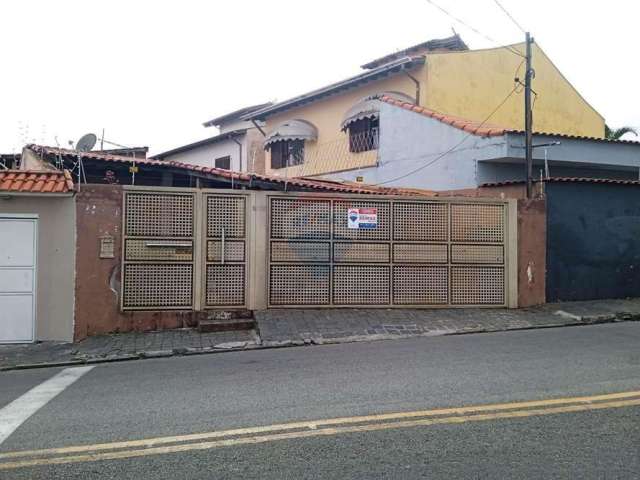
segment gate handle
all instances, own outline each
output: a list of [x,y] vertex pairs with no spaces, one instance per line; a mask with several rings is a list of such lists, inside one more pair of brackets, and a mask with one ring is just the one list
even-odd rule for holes
[[225,262],[225,229],[223,226],[221,234],[221,264],[224,264]]
[[169,241],[165,242],[161,241],[145,241],[145,247],[192,247],[192,242]]

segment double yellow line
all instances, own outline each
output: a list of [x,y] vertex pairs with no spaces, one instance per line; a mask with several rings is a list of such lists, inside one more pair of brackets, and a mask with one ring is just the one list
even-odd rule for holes
[[0,471],[27,467],[124,459],[147,456],[211,449],[223,447],[265,443],[274,441],[336,435],[348,433],[368,432],[444,424],[454,424],[588,411],[636,406],[640,406],[640,390],[613,394],[472,406],[339,418],[288,423],[177,436],[170,436],[137,440],[57,448],[0,453]]

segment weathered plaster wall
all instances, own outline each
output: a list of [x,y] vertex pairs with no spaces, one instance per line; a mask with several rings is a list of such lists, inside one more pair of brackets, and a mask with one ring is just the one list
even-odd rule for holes
[[[114,332],[143,331],[196,325],[195,312],[166,311],[160,312],[122,312],[119,308],[122,226],[122,187],[115,185],[90,185],[82,187],[82,191],[77,194],[77,235],[75,325],[74,334],[75,341],[91,335]],[[104,234],[114,237],[115,249],[115,259],[99,259],[100,239]]]
[[[478,121],[484,120],[504,99],[513,88],[515,76],[524,79],[524,68],[523,59],[503,48],[484,49],[462,52],[427,54],[428,74],[424,96],[427,107],[442,112]],[[539,47],[534,43],[533,52],[533,67],[536,73],[532,88],[538,93],[535,106],[534,127],[535,131],[558,132],[579,135],[600,137],[604,136],[604,119],[574,88]],[[501,108],[492,115],[490,123],[514,129],[523,129],[523,106],[522,95],[512,95]],[[513,47],[523,53],[525,44],[518,44]]]
[[0,214],[5,213],[38,214],[36,301],[36,340],[72,341],[73,336],[74,312],[74,282],[76,235],[75,226],[76,215],[74,198],[70,196],[66,197],[40,197],[27,195],[0,199]]
[[525,307],[544,304],[546,300],[545,292],[546,288],[546,202],[542,199],[518,200],[518,303],[519,307]]

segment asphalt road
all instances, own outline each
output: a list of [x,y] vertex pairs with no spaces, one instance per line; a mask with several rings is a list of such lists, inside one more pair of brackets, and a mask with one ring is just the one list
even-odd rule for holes
[[[443,423],[395,425],[379,429],[380,422],[351,418],[356,416],[517,402],[640,391],[640,323],[625,323],[608,325],[255,351],[99,365],[77,380],[30,417],[0,445],[0,479],[63,478],[203,478],[569,478],[640,478],[640,405],[607,403],[594,410],[532,413],[531,409],[507,407],[495,418],[465,420],[446,414]],[[215,445],[175,438],[164,441],[169,447],[186,446],[183,451],[145,450],[127,445],[119,446],[122,458],[85,458],[56,465],[62,454],[51,454],[51,464],[2,469],[3,463],[22,459],[2,458],[3,454],[26,450],[89,445],[325,419],[344,417],[361,431],[316,429],[315,425],[295,428],[274,439],[251,440],[246,432],[224,437],[229,443]],[[0,373],[0,419],[6,405],[64,369],[51,369]],[[25,459],[50,458],[39,452]]]

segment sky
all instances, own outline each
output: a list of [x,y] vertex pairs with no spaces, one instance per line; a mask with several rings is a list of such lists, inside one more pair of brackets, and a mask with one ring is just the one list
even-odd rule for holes
[[[472,49],[521,42],[525,36],[492,0],[431,0],[485,35],[481,36],[452,19],[425,0],[328,0],[308,2],[292,0],[170,1],[118,0],[50,1],[24,0],[0,2],[0,52],[0,153],[16,152],[29,142],[67,147],[90,131],[112,142],[129,146],[149,146],[152,154],[215,135],[216,130],[201,126],[207,120],[247,105],[288,98],[359,73],[361,63],[426,40],[450,36],[454,27]],[[611,126],[640,126],[640,106],[635,88],[640,66],[635,58],[640,1],[601,2],[578,0],[499,1],[534,38],[568,79]]]

